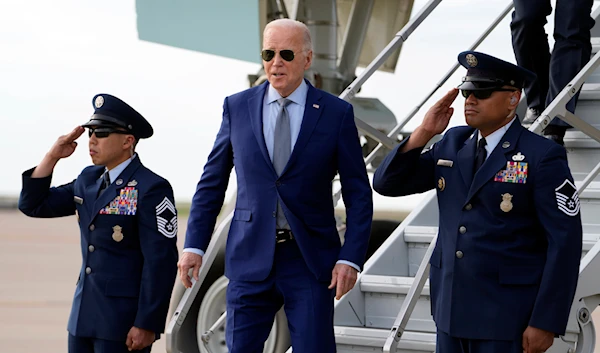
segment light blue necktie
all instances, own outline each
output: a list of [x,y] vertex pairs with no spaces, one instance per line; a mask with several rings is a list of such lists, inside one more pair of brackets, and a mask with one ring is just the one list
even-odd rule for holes
[[[281,175],[288,161],[291,154],[291,136],[289,115],[286,108],[292,101],[285,98],[281,98],[277,100],[281,107],[281,109],[277,117],[274,135],[273,165],[278,175]],[[290,229],[278,198],[277,207],[277,229]]]

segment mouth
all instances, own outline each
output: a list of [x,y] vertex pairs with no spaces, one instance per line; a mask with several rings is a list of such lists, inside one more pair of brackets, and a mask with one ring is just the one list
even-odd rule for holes
[[97,154],[99,152],[92,150],[90,150],[89,153],[92,157],[93,156]]
[[272,76],[276,78],[283,77],[287,75],[283,73],[282,73],[273,73]]
[[476,114],[477,112],[476,110],[472,109],[465,109],[464,112],[466,114]]

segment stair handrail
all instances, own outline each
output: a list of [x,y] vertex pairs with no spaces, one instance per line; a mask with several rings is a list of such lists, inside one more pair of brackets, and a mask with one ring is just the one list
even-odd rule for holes
[[[433,10],[442,0],[432,0],[427,6],[431,6],[431,9],[424,9],[416,16],[414,21],[409,22],[394,38],[384,49],[369,65],[342,93],[339,97],[340,98],[350,102],[354,97],[365,81],[381,66],[397,47],[406,41],[408,37],[416,28]],[[389,142],[406,124],[412,120],[417,113],[429,100],[450,78],[460,66],[457,61],[438,82],[432,90],[409,112],[407,116],[388,133],[386,140],[381,140],[376,136],[371,135],[364,129],[364,125],[369,125],[358,118],[354,118],[358,129],[378,142],[377,146],[373,149],[365,159],[367,165],[372,162],[381,148],[386,147],[391,149],[398,143],[395,141]],[[467,50],[476,50],[479,46],[508,14],[514,6],[512,0],[477,39],[473,43]],[[338,203],[341,196],[341,190],[339,187],[333,195],[334,207]],[[426,13],[425,17],[420,18]],[[415,24],[414,28],[410,27]]]

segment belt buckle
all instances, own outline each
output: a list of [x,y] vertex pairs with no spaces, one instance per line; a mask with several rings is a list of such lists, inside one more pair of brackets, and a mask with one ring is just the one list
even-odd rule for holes
[[277,235],[282,234],[282,235],[286,233],[287,232],[289,232],[290,236],[289,238],[277,239],[277,236],[276,239],[276,244],[282,243],[288,240],[289,240],[293,239],[293,235],[292,235],[291,231],[282,230],[278,230],[276,231]]

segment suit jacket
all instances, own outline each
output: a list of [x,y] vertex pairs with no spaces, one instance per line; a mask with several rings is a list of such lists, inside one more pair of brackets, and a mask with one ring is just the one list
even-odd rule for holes
[[[304,115],[298,138],[286,167],[280,176],[276,174],[268,153],[263,136],[262,107],[268,82],[226,98],[224,102],[222,124],[193,198],[188,225],[185,247],[206,250],[219,212],[221,208],[232,167],[237,174],[237,194],[236,205],[226,247],[226,277],[235,280],[260,281],[266,279],[270,272],[274,261],[277,199],[281,200],[282,208],[302,254],[310,270],[319,280],[330,281],[332,268],[338,259],[350,261],[362,267],[365,257],[372,220],[372,193],[367,176],[351,104],[309,85]],[[337,231],[332,196],[332,180],[339,171],[347,217],[347,228],[343,248]]]
[[97,197],[104,167],[92,166],[85,168],[73,182],[57,187],[50,187],[52,175],[45,178],[30,178],[33,168],[23,173],[23,186],[19,201],[19,209],[28,216],[42,218],[69,216],[76,214],[80,227],[82,262],[67,330],[74,336],[91,337],[109,340],[124,341],[129,330],[134,326],[161,334],[164,330],[171,294],[177,271],[178,254],[176,244],[177,222],[172,189],[168,181],[150,171],[135,157],[116,180]]
[[473,177],[477,132],[470,127],[458,127],[450,129],[441,140],[424,152],[419,148],[403,153],[397,152],[403,144],[395,148],[383,161],[374,176],[374,189],[382,195],[397,196],[421,192],[436,188],[439,207],[439,231],[438,240],[430,261],[431,267],[430,276],[432,312],[438,328],[453,336],[475,339],[513,340],[519,338],[528,325],[559,334],[564,334],[578,278],[578,272],[582,248],[582,227],[577,194],[567,162],[566,152],[564,148],[523,128],[516,118],[496,147]]

